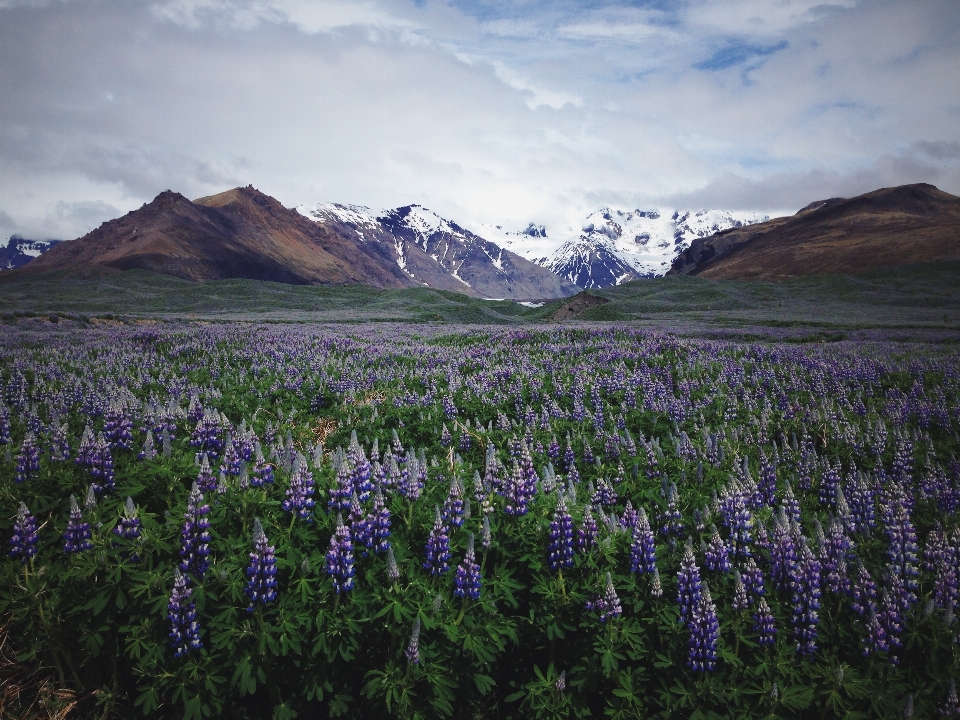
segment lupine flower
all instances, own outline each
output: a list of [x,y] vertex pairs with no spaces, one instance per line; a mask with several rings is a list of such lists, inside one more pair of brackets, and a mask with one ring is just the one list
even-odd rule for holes
[[676,484],[671,482],[667,487],[666,498],[667,496],[667,509],[661,514],[660,521],[660,533],[666,538],[672,541],[682,536],[684,528],[681,515],[677,508],[678,495]]
[[90,524],[83,520],[81,511],[75,496],[70,495],[70,517],[64,535],[64,553],[69,554],[75,554],[92,549]]
[[151,461],[156,458],[157,454],[152,430],[147,429],[144,442],[141,451],[138,455],[138,460],[144,460]]
[[657,599],[663,596],[663,591],[658,568],[655,566],[652,575],[650,595]]
[[415,665],[420,664],[419,639],[421,628],[421,622],[418,616],[414,623],[407,647],[405,651],[405,655],[409,663]]
[[757,609],[753,616],[753,630],[758,637],[758,644],[765,646],[769,646],[774,644],[776,631],[775,620],[765,598],[761,597],[757,605]]
[[801,515],[800,506],[794,494],[789,480],[787,480],[782,506],[787,516],[794,525],[799,525],[801,521]]
[[113,402],[107,409],[104,415],[104,436],[112,448],[131,449],[133,445],[132,431],[133,427],[133,422],[125,408],[121,403]]
[[245,592],[249,600],[248,612],[253,612],[257,604],[264,605],[276,599],[276,581],[275,548],[269,545],[267,537],[259,520],[255,518],[253,533],[253,552],[249,553],[250,563],[247,569],[248,580]]
[[210,510],[209,505],[204,504],[199,484],[195,482],[188,499],[181,536],[180,562],[179,567],[181,572],[191,574],[198,580],[202,580],[209,565],[208,561],[210,536],[209,530],[210,524],[206,516]]
[[761,448],[760,455],[760,478],[758,484],[758,489],[765,505],[771,506],[775,503],[777,484],[777,472],[776,463],[769,460],[765,452]]
[[390,511],[385,505],[383,495],[378,487],[375,492],[373,509],[366,520],[370,533],[369,537],[372,549],[377,553],[386,551],[390,546],[389,538],[391,534],[390,527]]
[[[349,528],[354,548],[372,548],[373,543],[372,538],[372,528],[369,523],[361,505],[358,496],[354,492],[351,502],[351,509],[348,518]],[[368,555],[364,549],[363,556]]]
[[604,590],[602,594],[595,597],[586,603],[586,609],[595,611],[600,613],[600,622],[604,623],[611,619],[618,617],[622,614],[622,607],[613,584],[611,575],[608,571],[606,575],[606,581]]
[[169,634],[171,645],[175,650],[174,657],[179,658],[194,650],[198,650],[203,647],[200,638],[200,626],[196,619],[195,603],[189,602],[192,592],[186,576],[177,568],[175,574],[174,585],[168,603],[168,618],[171,624],[171,630]]
[[489,515],[484,515],[481,530],[481,546],[485,551],[490,548],[492,541],[492,537],[489,519]]
[[131,497],[128,497],[126,501],[121,519],[114,531],[115,534],[126,540],[131,541],[140,538],[140,520],[137,516],[138,511]]
[[731,565],[728,554],[728,550],[722,539],[716,526],[711,524],[712,533],[710,543],[706,551],[704,563],[706,568],[711,571],[718,572],[729,572]]
[[733,573],[734,579],[734,593],[732,603],[732,608],[736,611],[740,612],[746,609],[750,602],[739,570],[734,569]]
[[479,601],[481,584],[480,567],[475,561],[474,542],[474,536],[471,532],[468,537],[466,552],[463,563],[458,566],[456,572],[454,595]]
[[22,483],[26,480],[34,478],[39,472],[40,467],[39,463],[40,455],[40,451],[33,432],[28,431],[25,436],[22,444],[21,449],[16,458],[15,482]]
[[338,454],[335,459],[336,477],[336,483],[335,487],[329,489],[329,493],[328,508],[335,511],[349,510],[351,501],[353,484],[351,474],[351,469],[347,460]]
[[424,569],[428,569],[431,576],[436,576],[447,572],[449,568],[448,562],[450,558],[449,545],[449,538],[446,528],[443,523],[439,507],[435,507],[435,520],[426,544],[426,559],[423,565]]
[[871,610],[876,611],[877,592],[876,586],[868,571],[864,566],[862,562],[858,560],[857,567],[852,584],[852,600],[851,605],[853,610],[859,615],[863,617],[868,617]]
[[11,558],[20,558],[21,563],[25,563],[37,554],[38,532],[35,518],[30,512],[25,503],[21,501],[19,505],[16,520],[13,527],[13,534],[10,541],[11,549],[9,553]]
[[201,457],[199,474],[196,480],[196,484],[202,492],[214,492],[217,488],[218,481],[211,468],[207,454],[205,452]]
[[400,572],[395,558],[392,546],[388,545],[386,549],[387,557],[387,576],[392,581],[398,580],[400,576]]
[[797,654],[812,656],[816,649],[817,629],[819,622],[820,594],[820,564],[806,544],[801,542],[798,562],[790,573],[790,584],[792,588],[793,627],[797,644]]
[[334,591],[338,594],[352,590],[354,586],[354,575],[353,544],[350,529],[344,525],[342,515],[338,514],[335,531],[331,537],[329,549],[326,558],[327,564],[326,569],[333,582]]
[[716,612],[716,607],[712,600],[708,586],[704,582],[698,604],[693,608],[688,624],[690,630],[688,660],[687,665],[692,671],[707,672],[715,670],[719,637],[719,623]]
[[558,693],[563,693],[566,688],[566,671],[561,671],[560,675],[555,683],[555,688]]
[[677,579],[678,587],[678,602],[680,609],[680,619],[682,624],[687,624],[693,610],[699,605],[702,585],[700,575],[693,552],[692,538],[688,537],[685,545],[684,554],[681,561]]
[[273,466],[265,460],[261,447],[257,444],[254,457],[254,465],[249,480],[251,486],[256,487],[260,487],[274,482]]
[[573,563],[573,523],[562,494],[558,494],[557,506],[550,527],[550,535],[548,543],[548,553],[551,570],[557,571],[564,567],[571,567]]
[[640,507],[637,513],[637,521],[633,529],[630,558],[631,558],[631,572],[653,573],[656,568],[656,556],[654,535],[650,527],[648,516],[644,508]]
[[445,524],[458,528],[463,525],[464,517],[464,504],[462,491],[458,480],[455,477],[451,482],[447,497],[443,505],[442,516]]
[[827,591],[835,594],[842,593],[849,593],[850,583],[847,573],[847,556],[852,554],[853,542],[847,537],[845,528],[838,518],[833,517],[831,520],[821,546],[822,578]]
[[314,490],[314,485],[312,474],[308,468],[306,460],[302,454],[297,453],[293,466],[289,484],[286,493],[286,497],[280,507],[289,514],[294,514],[302,520],[309,520],[315,503],[312,497]]
[[579,549],[583,552],[589,551],[592,547],[596,545],[598,533],[598,528],[592,513],[592,506],[587,504],[584,509],[583,518],[580,527],[578,529],[577,542]]

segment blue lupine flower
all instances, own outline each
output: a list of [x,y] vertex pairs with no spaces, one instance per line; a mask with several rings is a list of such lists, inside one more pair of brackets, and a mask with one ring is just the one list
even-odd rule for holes
[[13,527],[13,534],[10,540],[11,549],[9,553],[11,558],[20,558],[21,563],[25,563],[37,554],[38,532],[35,518],[30,512],[25,503],[21,501],[19,505],[16,520]]
[[200,639],[200,627],[196,618],[195,603],[189,601],[193,590],[189,587],[188,578],[176,568],[174,584],[168,603],[168,618],[171,624],[171,630],[169,634],[171,645],[175,650],[174,657],[180,658],[192,651],[202,649],[202,643]]
[[309,519],[315,503],[312,497],[314,490],[314,485],[312,475],[308,468],[306,460],[302,454],[298,453],[295,458],[285,499],[280,506],[287,513],[294,514],[302,520]]
[[600,622],[603,623],[620,616],[622,613],[622,607],[613,584],[611,574],[607,572],[606,577],[606,581],[603,593],[595,597],[586,603],[586,609],[595,611],[600,613]]
[[692,611],[688,624],[690,631],[688,646],[688,658],[687,665],[692,671],[706,672],[715,670],[719,637],[719,625],[715,605],[712,600],[708,586],[704,582],[700,595],[699,601]]
[[432,577],[445,573],[449,570],[448,562],[450,558],[449,539],[446,528],[443,523],[439,507],[435,507],[435,520],[426,544],[426,559],[422,567],[429,570]]
[[458,565],[456,573],[454,594],[459,597],[469,598],[479,601],[481,585],[480,566],[475,562],[474,535],[469,533],[465,556],[462,564]]
[[70,495],[70,517],[64,535],[64,552],[68,554],[74,554],[89,550],[93,548],[91,540],[91,529],[89,524],[83,520],[82,513],[75,496]]
[[731,564],[729,559],[727,546],[723,541],[716,526],[711,523],[711,539],[706,551],[704,563],[707,569],[716,572],[727,572],[731,569]]
[[256,487],[260,487],[274,482],[273,464],[268,463],[264,457],[262,450],[258,442],[255,451],[253,468],[249,480],[251,486]]
[[699,569],[696,563],[693,550],[692,539],[688,537],[686,543],[677,578],[678,588],[678,603],[680,607],[680,619],[682,624],[687,624],[694,610],[700,603],[702,584]]
[[464,517],[464,506],[462,490],[458,480],[455,477],[451,482],[447,497],[444,503],[442,511],[442,517],[445,524],[458,528],[463,525]]
[[753,629],[758,637],[758,644],[765,646],[774,645],[776,631],[775,620],[765,598],[761,597],[757,605],[757,609],[753,616]]
[[797,644],[796,649],[798,654],[808,656],[813,655],[817,647],[816,642],[818,634],[820,599],[820,564],[806,544],[801,541],[798,561],[790,572],[790,586],[792,590],[792,606],[793,612],[792,621]]
[[556,508],[550,527],[550,535],[548,545],[548,553],[551,570],[559,570],[563,567],[571,567],[573,563],[573,521],[567,509],[563,495],[559,493]]
[[386,551],[390,546],[389,538],[391,534],[390,527],[390,510],[386,507],[383,495],[378,487],[375,492],[373,510],[367,517],[367,524],[371,531],[370,538],[372,548],[378,553]]
[[40,451],[33,432],[27,431],[22,444],[21,449],[16,458],[15,482],[21,483],[29,479],[35,478],[39,471],[40,467],[39,463],[40,455]]
[[415,665],[419,664],[420,660],[419,645],[419,639],[421,628],[421,621],[418,616],[414,623],[407,647],[405,651],[405,655],[409,663]]
[[656,568],[656,559],[655,540],[645,508],[640,507],[637,512],[637,522],[633,529],[631,548],[631,572],[653,573]]
[[342,515],[338,513],[335,531],[331,536],[329,549],[326,558],[326,571],[332,580],[335,593],[339,594],[353,589],[355,572],[354,568],[353,545],[350,528],[344,525]]
[[255,518],[253,533],[253,552],[249,553],[250,563],[247,570],[248,581],[245,592],[249,600],[248,612],[253,612],[257,604],[264,605],[276,599],[276,577],[275,551],[274,547],[269,545],[267,537],[259,520]]
[[210,536],[209,530],[210,524],[206,516],[210,510],[209,506],[203,503],[204,498],[196,481],[189,496],[182,529],[180,554],[181,560],[179,567],[182,572],[192,574],[197,580],[202,580],[209,565],[208,561]]
[[131,497],[128,496],[123,511],[122,517],[116,528],[114,528],[114,533],[126,540],[131,541],[140,538],[140,528],[141,524],[140,520],[137,516],[137,509]]

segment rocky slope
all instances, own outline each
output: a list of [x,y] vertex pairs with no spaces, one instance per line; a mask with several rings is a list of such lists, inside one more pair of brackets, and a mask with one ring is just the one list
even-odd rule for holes
[[877,190],[854,198],[835,198],[812,203],[793,216],[779,218],[748,227],[733,228],[694,242],[675,259],[671,272],[720,279],[779,280],[797,276],[844,273],[851,274],[912,263],[960,260],[960,199],[926,183]]
[[360,243],[378,245],[389,250],[401,270],[415,283],[481,297],[507,299],[538,299],[562,297],[577,292],[578,288],[552,272],[475,234],[419,205],[412,205],[378,212],[362,206],[323,203],[298,207],[298,211],[318,224],[341,234],[353,235]]

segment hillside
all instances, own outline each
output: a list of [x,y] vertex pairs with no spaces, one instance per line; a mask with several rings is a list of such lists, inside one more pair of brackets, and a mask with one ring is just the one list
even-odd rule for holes
[[777,281],[806,275],[857,274],[877,269],[912,264],[960,260],[960,199],[926,183],[877,190],[854,198],[837,198],[812,203],[793,216],[772,220],[747,227],[733,228],[693,242],[674,262],[671,274],[692,274],[714,279],[749,279]]

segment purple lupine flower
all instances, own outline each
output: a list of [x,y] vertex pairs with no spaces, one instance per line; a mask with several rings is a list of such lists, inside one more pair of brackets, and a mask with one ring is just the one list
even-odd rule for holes
[[748,595],[748,599],[751,604],[754,602],[754,598],[759,598],[765,595],[765,591],[763,574],[752,556],[741,566],[741,576],[746,591]]
[[697,605],[692,610],[688,625],[690,630],[687,665],[692,671],[707,672],[715,670],[719,637],[719,623],[716,612],[716,607],[712,600],[708,585],[704,582]]
[[566,440],[566,448],[563,457],[563,466],[567,471],[575,462],[576,457],[572,445],[572,441],[568,432]]
[[224,448],[224,441],[221,435],[224,429],[219,412],[211,407],[203,410],[203,416],[198,420],[192,434],[190,444],[198,449],[198,454],[203,453],[214,459],[219,458]]
[[440,438],[440,442],[441,446],[445,447],[449,447],[452,443],[452,437],[446,424],[447,423],[443,423]]
[[789,479],[785,483],[784,497],[782,505],[787,516],[793,525],[799,525],[801,521],[801,512],[799,503],[794,494]]
[[705,554],[704,565],[708,570],[716,572],[728,572],[731,568],[727,546],[723,541],[716,526],[711,523],[711,538]]
[[17,514],[13,527],[13,534],[10,540],[11,549],[8,555],[12,558],[20,558],[21,563],[25,563],[37,554],[38,534],[35,516],[31,514],[25,503],[20,501]]
[[728,528],[730,532],[729,540],[733,558],[743,560],[751,556],[751,545],[753,541],[751,530],[753,526],[752,516],[748,507],[746,497],[741,487],[735,483],[731,483],[723,491],[723,501],[719,504],[719,509],[722,519],[722,524]]
[[465,598],[469,597],[474,600],[479,600],[481,585],[480,566],[475,562],[474,535],[469,533],[465,556],[462,564],[458,565],[456,572],[454,595]]
[[687,624],[693,610],[699,605],[702,585],[699,569],[695,560],[692,542],[692,538],[688,537],[686,543],[677,578],[678,590],[678,602],[680,610],[680,620],[682,624]]
[[206,516],[210,510],[209,505],[203,503],[204,499],[198,483],[194,482],[188,499],[181,536],[180,562],[179,567],[183,573],[192,574],[197,580],[202,580],[209,565],[208,561],[210,536],[209,529],[210,523]]
[[764,450],[760,450],[760,468],[759,475],[758,490],[765,504],[772,507],[775,504],[777,484],[777,473],[776,462],[769,460]]
[[875,508],[876,494],[873,485],[865,474],[861,472],[853,476],[848,484],[849,504],[853,520],[853,531],[869,538],[871,530],[876,527],[876,512]]
[[155,447],[154,435],[152,430],[148,428],[145,434],[145,439],[141,450],[137,457],[140,460],[152,461],[156,458],[157,454]]
[[547,455],[550,459],[550,460],[555,462],[559,461],[561,454],[561,449],[559,444],[555,435],[553,435],[547,449]]
[[652,596],[655,598],[659,598],[663,596],[663,591],[658,568],[655,565],[652,575],[650,591]]
[[746,609],[750,602],[739,570],[733,569],[734,583],[734,593],[732,603],[732,608],[736,611],[740,612]]
[[481,530],[481,546],[485,551],[489,549],[492,543],[492,536],[489,519],[489,515],[484,515]]
[[112,402],[104,414],[104,436],[112,448],[121,449],[131,449],[133,445],[132,431],[133,427],[133,422],[125,407],[120,402]]
[[840,481],[840,464],[838,459],[835,466],[831,466],[829,459],[824,460],[825,465],[820,479],[819,496],[819,500],[820,504],[832,508],[836,506],[836,497]]
[[421,621],[418,616],[414,623],[407,647],[405,651],[405,656],[410,664],[415,665],[420,664],[419,639],[421,628]]
[[[354,492],[351,502],[351,509],[348,518],[348,524],[354,548],[372,548],[373,543],[372,534],[372,528],[368,521],[358,497]],[[366,549],[361,554],[367,556]]]
[[653,573],[656,568],[656,558],[655,541],[645,509],[641,506],[637,512],[637,521],[633,529],[631,548],[631,572]]
[[201,492],[213,492],[217,490],[218,481],[211,468],[207,454],[205,453],[201,456],[200,469],[196,482]]
[[335,593],[348,592],[354,588],[354,574],[353,545],[350,529],[344,525],[342,515],[338,513],[335,530],[330,539],[330,546],[326,558],[327,565],[325,570],[332,580]]
[[387,577],[394,582],[400,578],[400,572],[395,557],[392,546],[388,545],[386,551]]
[[765,598],[761,597],[757,605],[757,609],[753,616],[753,630],[758,637],[758,644],[762,646],[773,646],[775,639],[776,629],[774,617],[767,603]]
[[189,601],[193,592],[188,583],[188,578],[176,568],[173,588],[168,603],[168,618],[171,624],[171,630],[169,634],[171,645],[175,650],[174,658],[178,658],[203,647],[200,638],[200,627],[196,617],[195,603]]
[[780,517],[774,516],[774,525],[770,552],[771,572],[771,578],[776,589],[784,592],[790,589],[791,578],[796,575],[797,553],[796,543],[789,520],[783,512]]
[[140,529],[141,523],[139,518],[137,517],[138,511],[131,497],[128,496],[123,511],[121,519],[116,528],[114,528],[114,533],[124,539],[130,541],[140,538]]
[[366,520],[370,533],[371,548],[377,553],[386,551],[390,546],[389,538],[391,534],[390,527],[391,523],[389,510],[386,506],[383,495],[378,486],[374,495],[374,503],[372,511],[367,516]]
[[630,531],[631,536],[639,520],[639,516],[637,512],[633,507],[632,502],[628,500],[625,507],[623,515],[619,520],[619,524],[620,528]]
[[240,476],[242,461],[240,454],[239,442],[233,438],[232,433],[228,433],[221,465],[223,471],[232,476]]
[[886,532],[889,542],[887,553],[890,565],[899,576],[903,578],[903,607],[905,611],[917,600],[918,554],[918,546],[916,532],[909,513],[906,503],[900,500],[895,505],[885,524]]
[[454,478],[451,482],[447,497],[444,503],[442,511],[442,516],[443,520],[446,525],[459,528],[463,525],[464,519],[464,503],[462,490],[458,479]]
[[75,496],[70,495],[70,517],[64,533],[64,553],[69,554],[74,554],[86,551],[94,548],[91,539],[91,529],[89,524],[83,520],[82,513]]
[[573,563],[573,523],[572,518],[567,509],[563,494],[558,494],[556,509],[550,527],[550,535],[548,543],[548,553],[551,570],[558,571],[563,567],[571,567]]
[[584,509],[582,522],[578,529],[577,544],[581,552],[586,552],[596,545],[598,533],[598,527],[592,513],[592,506],[587,504]]
[[954,678],[951,677],[949,681],[947,697],[944,704],[940,708],[940,715],[947,717],[954,717],[960,715],[960,701],[958,701]]
[[285,498],[281,505],[283,511],[296,516],[303,520],[309,520],[315,503],[312,497],[314,490],[314,484],[312,474],[308,468],[306,460],[302,454],[297,452]]
[[351,469],[348,461],[339,455],[337,455],[335,460],[336,476],[336,483],[335,487],[329,489],[328,509],[336,511],[349,510],[352,494],[352,482]]
[[249,600],[247,611],[252,613],[258,604],[264,605],[276,599],[276,579],[275,548],[270,545],[259,519],[255,519],[253,533],[253,552],[249,553],[250,563],[247,569],[248,580],[245,592]]
[[672,541],[682,537],[684,526],[682,522],[682,517],[677,508],[678,496],[676,484],[672,482],[667,486],[667,509],[661,514],[660,521],[660,533],[666,538]]
[[613,584],[611,574],[607,572],[604,590],[601,594],[593,597],[585,606],[587,610],[593,610],[600,613],[600,622],[603,623],[620,616],[622,613],[622,607]]
[[591,497],[591,501],[594,505],[611,507],[616,504],[618,497],[609,479],[601,476],[598,480],[596,489]]
[[851,590],[851,608],[862,617],[868,617],[871,610],[876,611],[877,595],[876,585],[862,562],[858,559]]
[[26,480],[35,478],[39,471],[40,450],[33,432],[27,431],[22,444],[21,449],[16,458],[15,482],[22,483]]
[[866,623],[867,635],[862,639],[863,653],[865,657],[873,653],[889,651],[889,643],[887,637],[885,624],[878,613],[876,608],[871,607],[869,611]]
[[817,647],[816,642],[818,634],[820,599],[820,564],[805,542],[801,538],[799,557],[790,574],[790,585],[792,589],[793,626],[797,644],[796,649],[797,653],[806,656],[813,655]]
[[267,462],[263,455],[259,442],[256,446],[253,463],[253,468],[249,480],[251,486],[256,487],[274,483],[274,477],[273,466]]
[[348,455],[350,459],[352,468],[350,480],[352,486],[351,491],[356,493],[363,504],[368,500],[373,489],[371,481],[372,473],[372,467],[362,448],[357,440],[355,430],[351,434],[351,441],[348,447]]
[[435,505],[435,520],[426,544],[426,559],[422,567],[429,570],[432,577],[445,573],[449,570],[448,562],[450,558],[448,530],[443,523],[439,507]]
[[847,559],[853,548],[853,544],[846,534],[846,531],[841,521],[837,517],[832,517],[821,544],[820,553],[823,581],[827,591],[834,594],[843,593],[849,593],[850,583],[847,573]]

